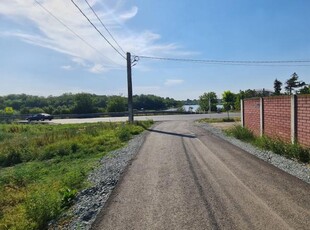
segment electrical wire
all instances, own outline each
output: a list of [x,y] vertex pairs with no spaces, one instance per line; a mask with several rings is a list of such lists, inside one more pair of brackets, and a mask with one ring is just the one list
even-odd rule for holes
[[71,1],[80,12],[88,21],[96,30],[105,40],[118,54],[126,60],[127,60],[125,56],[111,44],[111,43],[100,31],[92,22],[82,10],[73,0],[71,0]]
[[[194,62],[199,63],[210,64],[231,65],[235,65],[264,66],[297,66],[295,65],[284,65],[287,64],[295,64],[310,63],[310,61],[306,60],[298,60],[278,61],[242,61],[222,60],[213,60],[193,59],[178,58],[160,57],[146,56],[140,55],[136,55],[140,58],[167,61],[189,62]],[[299,66],[310,66],[310,65],[296,65]]]
[[111,37],[113,40],[124,54],[126,54],[126,53],[120,45],[116,40],[109,30],[108,29],[104,24],[93,8],[89,3],[87,0],[84,0],[87,4],[89,8],[90,8],[101,24],[105,29]]
[[[93,49],[93,50],[97,52],[103,57],[109,60],[115,64],[121,66],[123,65],[121,65],[116,63],[111,59],[104,55],[97,49],[89,43],[77,33],[57,17],[50,11],[39,2],[36,0],[34,1],[45,11],[57,21],[61,24],[77,37],[89,47]],[[110,68],[112,67],[110,66],[104,66]],[[114,68],[113,66],[112,68]]]

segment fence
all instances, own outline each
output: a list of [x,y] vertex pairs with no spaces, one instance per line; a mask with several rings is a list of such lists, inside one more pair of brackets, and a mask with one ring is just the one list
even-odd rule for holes
[[287,142],[298,143],[306,147],[310,147],[310,95],[294,95],[290,96],[278,96],[259,98],[241,100],[241,116],[242,125],[252,131],[257,136],[265,135],[274,138],[279,138]]

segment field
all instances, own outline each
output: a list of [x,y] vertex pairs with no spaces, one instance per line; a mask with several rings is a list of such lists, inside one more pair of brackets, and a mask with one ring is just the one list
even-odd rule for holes
[[38,125],[0,124],[0,229],[45,229],[49,221],[55,218],[72,204],[72,201],[78,191],[89,186],[85,180],[89,172],[96,167],[99,159],[109,152],[124,146],[131,137],[144,131],[146,127],[150,126],[152,122],[148,121],[137,123],[133,125],[122,123],[105,123],[70,125]]

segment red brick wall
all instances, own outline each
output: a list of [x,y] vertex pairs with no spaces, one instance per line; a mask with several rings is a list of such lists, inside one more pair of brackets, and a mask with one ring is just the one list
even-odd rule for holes
[[244,121],[245,127],[249,129],[256,135],[260,135],[260,100],[259,98],[256,98],[252,99],[248,99],[244,100]]
[[301,95],[297,97],[297,107],[298,105],[297,114],[298,119],[297,122],[297,136],[298,142],[302,145],[309,147],[310,147],[310,95]]
[[[275,97],[264,97],[264,134],[270,137],[276,138],[280,138],[287,142],[291,142],[291,96],[279,96]],[[302,145],[310,148],[310,95],[297,95],[297,139],[298,143]],[[260,101],[259,97],[254,99],[248,99],[244,100],[244,120],[245,126],[252,131],[256,136],[260,135]]]
[[264,135],[274,138],[280,138],[287,142],[291,142],[291,98],[288,96],[279,96],[275,97],[268,97],[264,98]]

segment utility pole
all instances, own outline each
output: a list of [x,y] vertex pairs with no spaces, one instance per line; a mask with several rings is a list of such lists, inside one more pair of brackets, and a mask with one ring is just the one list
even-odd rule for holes
[[209,95],[209,114],[211,114],[211,97]]
[[127,52],[127,76],[128,94],[128,115],[129,123],[133,123],[134,119],[133,110],[132,87],[132,73],[131,64],[132,66],[131,59],[131,53]]

